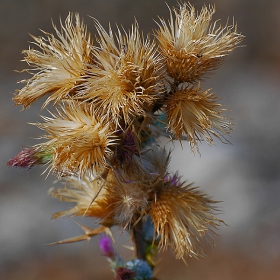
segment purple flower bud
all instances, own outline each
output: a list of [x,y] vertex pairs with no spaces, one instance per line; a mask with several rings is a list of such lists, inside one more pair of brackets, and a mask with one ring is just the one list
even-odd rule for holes
[[10,159],[7,163],[8,166],[24,168],[28,169],[34,166],[47,163],[51,161],[53,156],[50,151],[39,151],[34,148],[25,148],[17,154],[14,158]]
[[115,254],[114,255],[114,250],[113,248],[111,239],[107,236],[102,236],[101,238],[100,236],[99,242],[99,246],[102,253],[107,257],[112,258]]
[[24,149],[20,152],[13,158],[7,162],[8,167],[9,166],[25,168],[31,168],[31,167],[36,165],[39,163],[39,159],[35,156],[35,152],[34,149],[30,148],[25,148],[27,149]]

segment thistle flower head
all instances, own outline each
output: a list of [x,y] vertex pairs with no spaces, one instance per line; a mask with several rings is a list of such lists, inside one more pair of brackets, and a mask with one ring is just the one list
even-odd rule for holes
[[97,173],[97,170],[106,166],[106,162],[112,153],[111,146],[115,145],[114,136],[114,131],[110,128],[110,124],[99,121],[94,115],[90,106],[86,103],[80,104],[76,102],[69,102],[61,106],[61,111],[57,110],[57,115],[51,113],[52,117],[42,117],[46,121],[35,125],[49,133],[44,137],[50,140],[37,146],[41,149],[53,151],[53,158],[51,164],[51,169],[62,174],[81,174],[87,171],[91,171],[93,173]]
[[57,38],[52,34],[44,32],[45,37],[39,37],[31,36],[35,40],[34,45],[40,49],[38,50],[31,48],[22,52],[25,56],[24,61],[34,68],[25,70],[36,74],[30,79],[21,81],[27,84],[18,92],[14,99],[15,104],[22,105],[26,108],[39,98],[45,95],[49,95],[43,106],[46,106],[51,100],[59,101],[67,98],[71,98],[75,94],[77,86],[81,81],[87,67],[86,65],[93,62],[92,52],[91,48],[92,44],[91,38],[84,23],[80,21],[79,15],[75,13],[75,25],[73,22],[73,15],[69,14],[65,22],[65,26],[61,25],[61,32],[54,26]]
[[151,204],[149,213],[154,224],[155,232],[159,237],[160,235],[159,247],[164,249],[169,246],[173,249],[176,256],[176,258],[183,258],[185,254],[191,257],[196,257],[203,255],[199,243],[207,236],[222,222],[213,216],[214,206],[215,202],[190,184],[181,183],[177,175],[172,176],[174,177],[165,177],[164,184],[156,193],[154,199]]
[[183,135],[186,135],[193,151],[198,150],[197,142],[205,140],[209,144],[214,144],[212,136],[214,136],[221,140],[225,140],[224,136],[230,133],[233,128],[232,122],[225,117],[222,113],[225,109],[223,109],[221,104],[217,103],[217,98],[214,94],[209,92],[211,90],[201,91],[200,87],[188,86],[190,87],[183,87],[173,93],[167,98],[166,105],[167,118],[169,129],[176,135],[177,139],[181,140]]
[[94,48],[94,58],[96,62],[88,71],[87,81],[84,89],[80,94],[80,98],[91,101],[96,109],[96,113],[101,116],[118,124],[123,120],[126,124],[130,123],[134,116],[145,115],[145,110],[150,109],[163,90],[162,75],[163,62],[160,56],[156,53],[155,44],[149,38],[145,39],[140,34],[137,24],[133,25],[129,33],[122,33],[119,28],[115,37],[110,27],[108,34],[98,21],[96,24],[99,37],[96,42],[101,46]]
[[197,14],[194,7],[189,4],[184,3],[179,5],[179,10],[173,9],[175,18],[170,10],[170,19],[168,23],[164,20],[160,18],[159,29],[155,33],[158,40],[161,52],[166,60],[166,66],[168,74],[177,82],[193,82],[200,78],[205,72],[215,70],[221,63],[224,57],[230,53],[242,39],[244,37],[236,32],[236,25],[222,27],[217,25],[217,21],[211,24],[212,17],[215,11],[214,7],[208,7],[204,6],[199,14]]

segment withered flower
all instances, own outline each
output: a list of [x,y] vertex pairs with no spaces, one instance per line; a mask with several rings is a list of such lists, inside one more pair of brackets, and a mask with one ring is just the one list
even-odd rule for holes
[[57,218],[61,216],[86,216],[98,219],[100,224],[108,226],[116,225],[124,227],[130,227],[131,223],[135,222],[141,213],[145,211],[148,205],[148,193],[145,192],[144,185],[140,182],[122,182],[111,172],[107,176],[107,181],[98,177],[89,177],[87,174],[80,178],[74,176],[63,178],[66,184],[64,188],[52,189],[50,193],[53,197],[57,198],[62,201],[75,202],[74,207],[54,214],[52,218]]
[[116,145],[114,133],[109,123],[102,122],[95,117],[91,108],[88,104],[84,103],[81,104],[73,101],[71,102],[67,102],[60,106],[61,110],[57,110],[57,114],[51,114],[51,117],[42,117],[45,122],[34,124],[48,133],[43,137],[49,140],[48,141],[37,145],[37,149],[52,150],[53,157],[51,164],[51,169],[59,174],[76,174],[80,175],[88,170],[94,174],[99,172],[97,171],[106,166],[106,161],[109,159],[113,152],[112,146]]
[[61,25],[61,32],[54,26],[57,38],[52,34],[44,32],[45,37],[38,37],[32,36],[35,42],[33,44],[41,50],[37,50],[32,48],[23,51],[24,56],[24,61],[32,67],[31,69],[26,69],[27,72],[34,73],[33,78],[21,81],[26,84],[22,89],[18,91],[14,99],[15,104],[24,106],[25,108],[44,95],[49,95],[43,106],[54,100],[56,102],[73,96],[79,83],[80,83],[85,72],[86,65],[93,62],[91,45],[93,43],[85,25],[81,22],[78,14],[75,14],[75,25],[73,22],[73,15],[69,14],[65,22],[65,26]]
[[214,217],[215,207],[215,203],[217,203],[201,192],[190,184],[186,184],[185,182],[181,182],[177,175],[172,176],[166,176],[161,188],[158,189],[155,194],[154,199],[151,204],[149,213],[154,224],[155,232],[160,238],[159,244],[160,248],[166,249],[169,245],[172,248],[177,258],[184,258],[184,254],[196,258],[204,254],[201,249],[200,242],[207,240],[206,236],[210,237],[210,234],[222,221]]
[[208,9],[205,5],[201,10],[201,12],[197,14],[194,7],[189,4],[183,3],[179,5],[179,10],[173,8],[174,17],[170,9],[170,19],[168,23],[163,19],[160,19],[159,28],[155,33],[159,43],[160,50],[166,60],[166,66],[168,74],[178,83],[187,82],[191,83],[194,82],[207,72],[216,69],[221,63],[226,55],[233,51],[236,46],[242,40],[243,36],[237,33],[235,24],[223,27],[216,21],[211,25],[212,16],[215,12],[215,8],[211,5]]
[[51,196],[60,200],[60,201],[73,202],[75,203],[74,207],[68,209],[63,211],[58,212],[52,215],[53,218],[57,218],[63,216],[86,216],[98,219],[103,222],[104,225],[108,225],[110,226],[114,225],[113,217],[114,211],[113,201],[109,201],[106,195],[107,195],[106,186],[105,188],[106,182],[102,178],[96,177],[92,177],[92,175],[86,174],[79,178],[75,176],[68,177],[64,177],[63,181],[65,185],[64,188],[52,188],[49,192]]
[[156,51],[155,41],[151,41],[148,37],[146,39],[140,34],[138,24],[133,25],[129,33],[123,32],[118,28],[118,32],[115,37],[110,27],[108,34],[100,24],[96,22],[97,31],[100,37],[96,39],[100,46],[94,48],[94,58],[96,62],[87,72],[86,82],[84,90],[80,92],[80,98],[88,100],[93,104],[97,114],[102,117],[119,124],[123,120],[126,124],[130,124],[134,117],[145,115],[152,107],[155,102],[163,91],[163,61],[160,55]]
[[180,141],[184,135],[186,135],[193,151],[198,151],[198,147],[197,143],[204,140],[211,145],[214,143],[212,136],[214,136],[222,141],[227,141],[223,136],[230,133],[233,128],[233,123],[222,114],[226,109],[222,108],[222,105],[217,102],[217,96],[210,92],[210,90],[202,91],[200,87],[191,86],[187,87],[182,87],[167,98],[166,104],[167,120],[169,128],[176,136]]

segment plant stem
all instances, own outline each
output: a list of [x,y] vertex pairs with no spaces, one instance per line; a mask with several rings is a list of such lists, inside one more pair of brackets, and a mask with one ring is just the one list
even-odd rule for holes
[[145,239],[144,230],[143,220],[141,218],[133,228],[133,238],[135,245],[135,253],[137,258],[140,259],[147,261],[146,260],[146,243]]

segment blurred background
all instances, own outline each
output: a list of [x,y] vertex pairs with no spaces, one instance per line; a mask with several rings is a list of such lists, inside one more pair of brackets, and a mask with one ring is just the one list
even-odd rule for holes
[[[193,155],[186,144],[183,150],[175,143],[173,147],[172,167],[174,171],[179,170],[185,179],[192,181],[216,200],[222,201],[220,205],[221,213],[220,218],[225,220],[227,226],[222,226],[216,239],[217,248],[213,250],[204,248],[208,257],[200,260],[187,259],[188,268],[180,261],[176,261],[170,252],[161,253],[156,276],[161,280],[199,280],[203,279],[228,280],[234,279],[275,280],[280,278],[280,150],[279,146],[280,132],[280,0],[206,0],[204,1],[190,1],[199,11],[203,4],[215,4],[217,12],[214,17],[221,20],[222,25],[233,19],[238,22],[238,31],[246,36],[243,43],[246,47],[239,48],[226,59],[225,63],[202,84],[203,89],[210,88],[220,96],[227,108],[231,109],[229,116],[235,117],[236,129],[231,138],[232,145],[226,145],[216,142],[217,146],[209,147],[205,144],[200,146],[201,156]],[[6,162],[20,151],[22,147],[37,143],[32,137],[38,137],[41,131],[26,123],[39,121],[40,102],[23,112],[20,107],[13,106],[12,93],[22,85],[16,83],[27,76],[13,71],[23,69],[27,66],[20,61],[23,57],[21,51],[29,47],[30,33],[37,36],[42,34],[39,29],[49,32],[53,31],[51,19],[58,25],[60,17],[64,20],[69,12],[79,12],[87,25],[90,32],[94,34],[93,20],[89,16],[97,18],[104,27],[108,28],[108,22],[129,27],[136,17],[141,29],[146,33],[157,27],[154,21],[159,16],[168,19],[169,13],[166,3],[171,7],[177,5],[177,1],[163,0],[144,0],[140,1],[126,0],[0,0],[0,91],[1,95],[0,126],[0,161],[2,165],[0,172],[0,279],[15,280],[47,279],[62,280],[113,279],[109,265],[99,251],[96,237],[89,242],[56,246],[45,246],[45,244],[81,234],[82,231],[72,218],[52,221],[50,217],[52,213],[67,208],[64,204],[53,199],[47,195],[48,189],[53,186],[54,177],[50,176],[46,179],[42,168],[23,170],[5,166]],[[128,259],[133,254],[122,246],[128,240],[128,236],[117,232],[115,236],[120,253]]]

